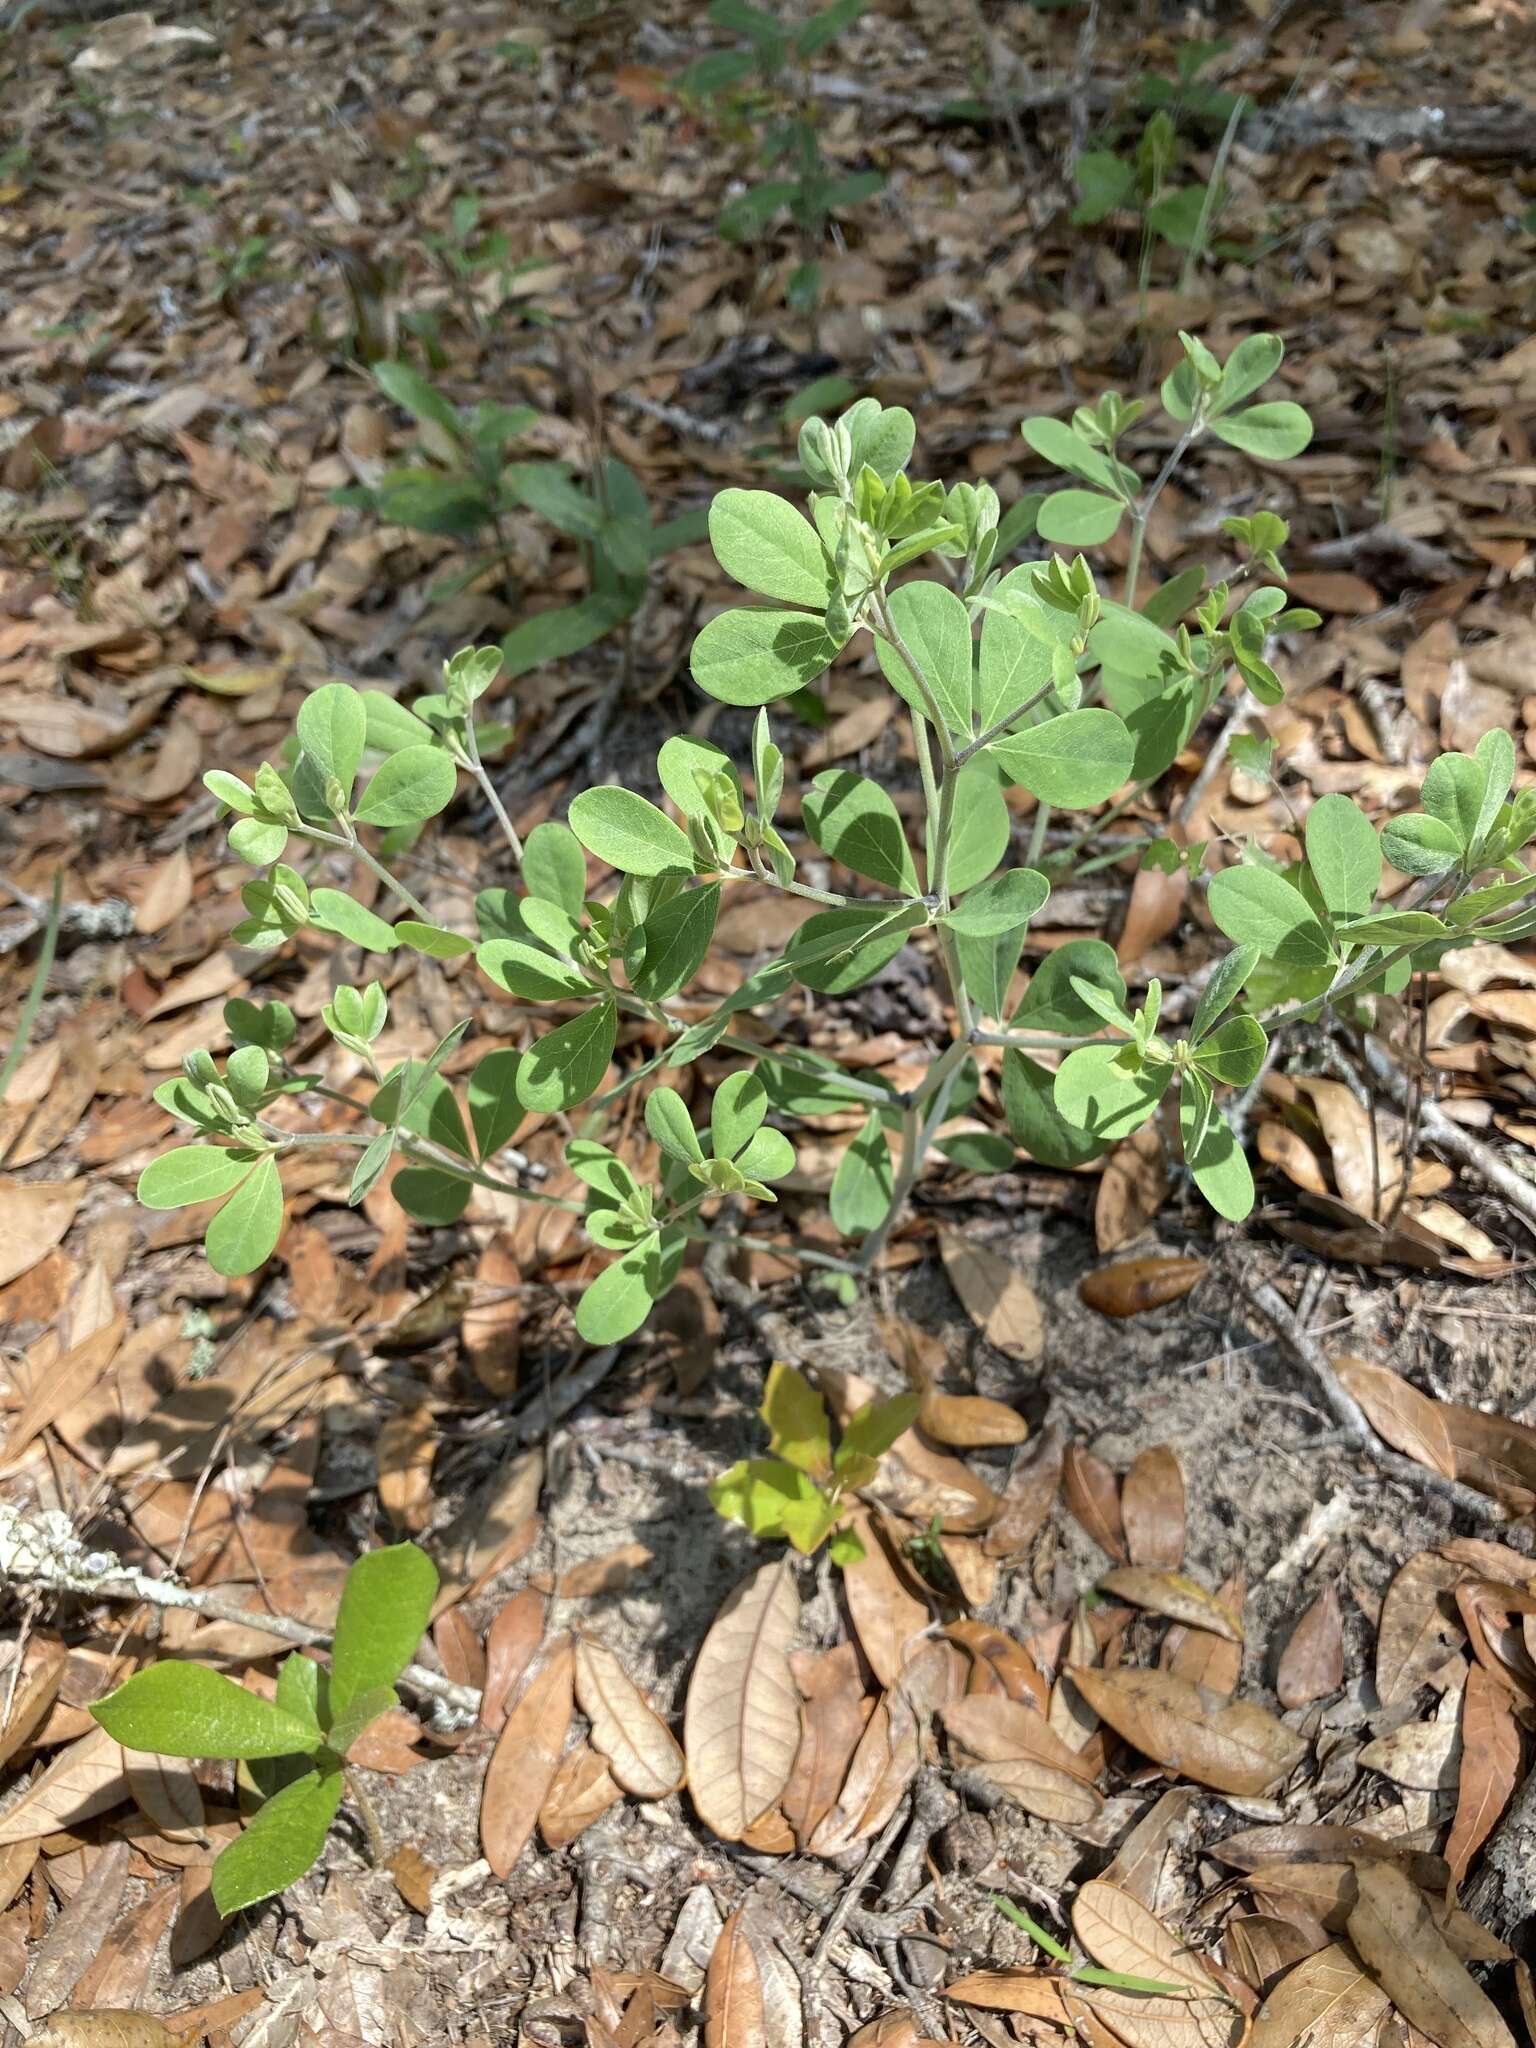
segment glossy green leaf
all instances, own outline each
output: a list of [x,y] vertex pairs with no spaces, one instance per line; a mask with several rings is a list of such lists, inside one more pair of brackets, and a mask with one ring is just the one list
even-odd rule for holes
[[227,1917],[279,1892],[302,1876],[317,1861],[340,1803],[343,1781],[339,1770],[308,1773],[289,1784],[264,1803],[242,1834],[222,1850],[213,1866],[211,1888],[215,1907]]
[[328,1702],[333,1718],[354,1700],[372,1689],[392,1686],[414,1656],[428,1624],[439,1583],[437,1567],[422,1549],[407,1541],[366,1553],[350,1568],[344,1586],[335,1626]]
[[317,1733],[301,1719],[223,1675],[198,1664],[168,1659],[147,1666],[90,1708],[94,1718],[114,1739],[133,1749],[179,1757],[237,1759],[267,1758],[306,1753],[314,1747]]
[[1125,723],[1113,712],[1097,707],[1068,712],[994,742],[989,751],[1011,780],[1043,801],[1062,808],[1077,809],[1097,804],[1114,795],[1128,778],[1134,755],[1134,744]]
[[310,1732],[313,1746],[318,1746],[322,1735],[319,1717],[321,1667],[314,1659],[296,1650],[288,1655],[279,1666],[276,1684],[276,1705],[283,1712],[304,1724]]
[[439,814],[452,801],[456,786],[456,772],[451,758],[436,746],[420,745],[403,748],[387,756],[368,783],[353,812],[359,822],[387,828],[415,825]]

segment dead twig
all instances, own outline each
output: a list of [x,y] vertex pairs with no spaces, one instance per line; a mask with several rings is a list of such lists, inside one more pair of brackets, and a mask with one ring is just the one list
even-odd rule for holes
[[[1536,1229],[1536,1185],[1519,1173],[1486,1144],[1469,1133],[1426,1098],[1418,1103],[1418,1125],[1421,1135],[1499,1194],[1526,1222]],[[1382,1045],[1367,1036],[1363,1044],[1365,1062],[1399,1107],[1410,1114],[1414,1107],[1414,1084]]]
[[909,1803],[904,1799],[869,1849],[856,1876],[844,1886],[836,1905],[827,1920],[810,1959],[808,1974],[813,1983],[819,1975],[834,1944],[844,1931],[858,1903],[861,1892],[878,1868],[908,1820]]
[[1376,1433],[1360,1407],[1339,1380],[1326,1353],[1270,1281],[1241,1281],[1242,1291],[1314,1379],[1326,1403],[1351,1442],[1386,1473],[1404,1483],[1438,1495],[1480,1522],[1502,1522],[1506,1517],[1503,1509],[1476,1490],[1425,1467],[1388,1447]]

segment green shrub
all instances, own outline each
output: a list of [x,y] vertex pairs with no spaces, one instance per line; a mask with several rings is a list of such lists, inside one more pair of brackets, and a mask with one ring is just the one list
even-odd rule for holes
[[[1078,867],[1124,857],[1103,826],[1167,771],[1230,680],[1265,705],[1282,696],[1268,642],[1318,619],[1289,605],[1278,577],[1286,523],[1268,510],[1225,523],[1247,559],[1231,585],[1185,571],[1136,609],[1102,596],[1082,555],[997,572],[999,501],[988,485],[911,482],[912,417],[864,398],[833,426],[813,418],[800,435],[811,517],[764,490],[724,489],[712,503],[709,532],[721,566],[763,601],[710,619],[693,644],[692,675],[706,695],[756,712],[748,764],[689,734],[666,739],[656,765],[673,814],[625,788],[588,789],[521,843],[503,818],[522,887],[481,890],[474,933],[439,928],[386,862],[451,801],[460,775],[488,791],[475,708],[500,672],[498,650],[466,650],[446,666],[443,691],[405,708],[381,693],[328,684],[305,701],[285,766],[263,765],[251,787],[220,770],[205,779],[233,813],[232,848],[264,873],[247,887],[238,944],[274,948],[311,926],[383,955],[404,945],[443,958],[471,952],[494,986],[529,1007],[532,1043],[490,1052],[469,1073],[465,1108],[443,1072],[467,1018],[427,1058],[380,1071],[373,1052],[387,1013],[382,987],[338,988],[323,1020],[370,1076],[357,1130],[295,1135],[267,1118],[272,1103],[317,1083],[288,1061],[296,1025],[281,1002],[226,1007],[234,1050],[223,1067],[200,1051],[155,1096],[199,1134],[146,1169],[140,1199],[159,1207],[223,1198],[206,1235],[214,1266],[238,1275],[266,1259],[281,1227],[280,1159],[306,1143],[359,1147],[351,1195],[361,1201],[397,1153],[409,1161],[393,1192],[420,1222],[452,1222],[477,1184],[545,1201],[496,1167],[528,1113],[572,1116],[568,1163],[587,1189],[586,1231],[613,1259],[581,1297],[576,1326],[594,1344],[626,1337],[672,1284],[690,1241],[715,1237],[705,1207],[724,1195],[766,1204],[795,1161],[787,1126],[854,1109],[865,1117],[833,1180],[829,1207],[849,1254],[797,1248],[845,1294],[872,1267],[932,1145],[969,1165],[1007,1166],[1010,1140],[951,1129],[980,1086],[974,1048],[999,1045],[1010,1139],[1045,1164],[1079,1166],[1130,1135],[1176,1094],[1179,1140],[1192,1178],[1223,1217],[1248,1213],[1253,1180],[1218,1098],[1255,1082],[1277,1026],[1402,986],[1451,947],[1536,931],[1531,876],[1514,856],[1536,833],[1536,790],[1510,797],[1515,748],[1504,731],[1432,764],[1418,811],[1375,830],[1347,798],[1326,795],[1307,815],[1304,860],[1287,867],[1254,848],[1208,881],[1208,915],[1232,943],[1176,1032],[1164,1028],[1157,982],[1133,1008],[1111,946],[1080,938],[1049,953],[1015,1006],[1008,993],[1032,920]],[[1299,405],[1253,398],[1281,363],[1281,342],[1262,334],[1240,342],[1223,366],[1194,338],[1161,393],[1177,434],[1167,460],[1144,488],[1121,443],[1145,408],[1110,394],[1066,420],[1028,419],[1024,437],[1066,477],[1037,503],[1041,532],[1062,544],[1092,545],[1129,522],[1128,597],[1134,597],[1150,510],[1187,447],[1209,435],[1267,463],[1304,449],[1311,429]],[[912,723],[926,818],[915,850],[887,791],[846,768],[816,774],[804,795],[805,830],[860,886],[853,894],[808,885],[776,823],[785,770],[766,707],[810,685],[863,633]],[[858,989],[911,945],[931,949],[949,986],[955,1035],[906,1092],[796,1044],[732,1037],[732,1020],[803,988],[832,999]],[[702,968],[726,893],[749,877],[817,906],[783,950],[701,1018],[685,1023],[668,1007]],[[407,913],[392,923],[284,862],[293,841],[351,853],[388,886]],[[646,1184],[604,1140],[624,1092],[649,1085],[644,1112],[661,1170]],[[658,1074],[719,1050],[744,1061],[716,1090],[705,1130]],[[665,1048],[603,1090],[622,1014],[661,1026]],[[1009,786],[1036,799],[1028,859],[1013,865]],[[1046,846],[1052,809],[1087,817],[1063,849]],[[1416,880],[1400,899],[1380,900],[1384,858]],[[618,873],[616,889],[588,896],[587,854]],[[541,1005],[579,1005],[565,1022],[539,1029]],[[1162,842],[1147,858],[1207,864]]]

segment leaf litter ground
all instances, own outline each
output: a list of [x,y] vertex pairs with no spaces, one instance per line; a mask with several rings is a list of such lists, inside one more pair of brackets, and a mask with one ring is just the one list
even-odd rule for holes
[[[259,760],[309,685],[333,673],[415,688],[447,651],[580,584],[575,558],[518,522],[512,583],[429,603],[453,553],[328,502],[404,450],[399,425],[347,359],[359,322],[435,336],[457,391],[538,404],[553,453],[582,459],[598,432],[670,515],[790,450],[782,409],[822,372],[920,410],[935,467],[961,453],[1010,500],[1031,485],[1016,419],[1157,367],[1175,326],[1276,324],[1321,431],[1287,512],[1311,546],[1296,594],[1329,616],[1267,729],[1298,784],[1390,811],[1438,749],[1530,723],[1532,173],[1517,144],[1466,162],[1332,143],[1233,150],[1216,262],[1156,258],[1143,302],[1135,224],[1069,233],[1062,153],[1138,75],[1174,72],[1177,39],[1121,11],[1012,11],[992,71],[1063,87],[1012,157],[985,128],[938,126],[914,105],[976,90],[974,27],[915,7],[860,27],[822,80],[833,158],[888,171],[892,195],[849,221],[816,335],[777,302],[792,255],[719,242],[720,140],[667,86],[700,45],[686,11],[531,20],[230,14],[200,33],[135,15],[106,25],[29,11],[4,62],[14,150],[0,173],[0,234],[13,258],[0,415],[6,512],[0,682],[11,914],[0,1004],[19,1011],[54,869],[70,868],[60,959],[32,1044],[3,1104],[8,1504],[59,1511],[130,1564],[324,1628],[351,1556],[392,1529],[431,1543],[454,1593],[422,1655],[488,1699],[481,1729],[435,1731],[402,1711],[364,1758],[390,1874],[343,1828],[288,1910],[221,1932],[206,1900],[207,1863],[236,1825],[228,1781],[130,1771],[95,1738],[83,1706],[154,1643],[144,1607],[56,1601],[15,1570],[0,1855],[2,2009],[63,2044],[220,2040],[839,2041],[979,2040],[1236,2041],[1501,2043],[1471,1968],[1520,1997],[1488,1937],[1445,1915],[1446,1857],[1497,1934],[1531,1911],[1530,1849],[1482,1853],[1517,1785],[1534,1698],[1523,1529],[1478,1522],[1367,1460],[1239,1291],[1278,1276],[1388,1445],[1527,1514],[1536,1475],[1514,1418],[1530,1403],[1528,1229],[1464,1156],[1423,1139],[1401,1163],[1401,1124],[1349,1066],[1273,1074],[1252,1115],[1268,1206],[1252,1232],[1213,1238],[1154,1154],[1128,1145],[1099,1177],[949,1171],[891,1249],[876,1325],[836,1326],[799,1305],[769,1254],[712,1287],[694,1275],[657,1334],[600,1373],[574,1355],[567,1306],[585,1254],[565,1221],[473,1210],[463,1232],[422,1239],[381,1203],[352,1213],[317,1166],[270,1278],[227,1287],[193,1257],[187,1223],[134,1212],[125,1194],[166,1127],[146,1098],[252,971],[227,943],[233,870],[198,786],[203,767]],[[698,1824],[688,1794],[626,1800],[565,1699],[560,1632],[588,1629],[678,1731],[699,1646],[765,1554],[708,1507],[707,1479],[764,1444],[753,1414],[769,1349],[846,1391],[848,1375],[1000,1401],[1032,1425],[1021,1450],[976,1448],[977,1417],[929,1407],[929,1457],[893,1464],[867,1570],[801,1580],[791,1676],[817,1747],[738,1844]],[[1522,93],[1516,9],[1417,3],[1327,20],[1282,6],[1231,28],[1230,80],[1267,101],[1479,107]],[[708,552],[680,555],[637,620],[631,685],[613,644],[522,679],[510,794],[523,829],[563,803],[571,763],[647,788],[697,617],[719,594]],[[1467,961],[1435,989],[1426,1045],[1473,1135],[1516,1161],[1536,1144],[1531,961],[1509,953]],[[1133,973],[1185,981],[1209,955],[1177,882],[1126,863],[1052,900],[1060,934],[1108,929]],[[1287,808],[1214,745],[1181,764],[1140,830],[1284,833]],[[899,793],[915,779],[869,677],[835,671],[800,767],[855,764]],[[895,1077],[908,1037],[945,1025],[928,982],[904,970],[810,1025]],[[1160,575],[1201,557],[1253,474],[1218,457],[1164,496],[1150,546]],[[470,191],[518,269],[511,288],[450,285],[428,245]],[[236,1619],[164,1613],[158,1644],[271,1676],[270,1640]],[[991,1894],[1006,1894],[1102,1969],[1188,1983],[1184,1999],[1067,1982]],[[430,963],[392,994],[404,1046],[430,1043],[463,995]],[[722,937],[744,973],[783,901],[746,904]],[[906,1541],[947,1518],[926,1592]],[[325,999],[327,961],[301,954],[302,1017]],[[466,818],[447,860],[480,877],[484,843]],[[1245,1638],[1191,1626],[1218,1592]],[[1233,1689],[1260,1715],[1232,1738],[1220,1700]],[[773,1735],[746,1748],[755,1783],[777,1770]],[[483,1003],[477,1051],[514,1021]],[[655,1770],[666,1748],[626,1694]],[[1213,1846],[1276,1825],[1315,1833]],[[852,1134],[828,1126],[825,1175]],[[557,1131],[530,1147],[557,1174]]]

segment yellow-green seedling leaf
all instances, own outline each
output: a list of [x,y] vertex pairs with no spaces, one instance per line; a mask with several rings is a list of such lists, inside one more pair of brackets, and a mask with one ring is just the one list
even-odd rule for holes
[[276,1705],[283,1711],[304,1724],[311,1732],[310,1748],[317,1747],[322,1738],[320,1711],[320,1693],[322,1680],[326,1675],[315,1660],[296,1650],[287,1657],[279,1667],[276,1686]]
[[306,1773],[266,1801],[242,1834],[222,1851],[214,1863],[211,1885],[215,1906],[227,1917],[285,1889],[305,1873],[318,1858],[340,1803],[343,1781],[339,1770]]
[[240,1759],[267,1758],[310,1753],[318,1742],[318,1729],[300,1716],[258,1696],[226,1676],[189,1661],[165,1660],[148,1666],[90,1708],[93,1717],[115,1739],[130,1748],[177,1757]]
[[632,791],[612,786],[585,790],[572,800],[569,810],[570,829],[585,848],[620,873],[649,876],[675,872],[691,873],[695,862],[688,836],[656,806]]
[[759,1413],[771,1431],[771,1449],[775,1454],[813,1477],[823,1477],[831,1468],[830,1426],[824,1399],[796,1368],[782,1361],[771,1365]]
[[916,1393],[903,1394],[871,1401],[856,1411],[843,1432],[834,1461],[834,1469],[850,1486],[867,1482],[852,1476],[853,1470],[867,1462],[872,1467],[916,1421],[922,1398]]
[[408,1542],[369,1552],[351,1567],[344,1586],[335,1630],[328,1704],[334,1722],[350,1704],[372,1690],[390,1687],[413,1657],[427,1625],[438,1586],[437,1568],[423,1550]]

